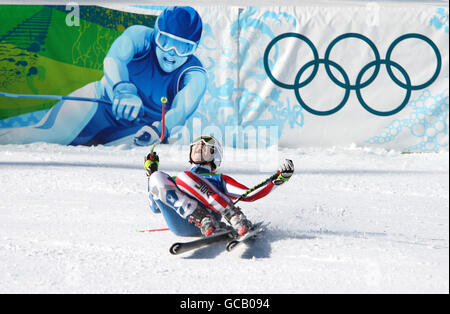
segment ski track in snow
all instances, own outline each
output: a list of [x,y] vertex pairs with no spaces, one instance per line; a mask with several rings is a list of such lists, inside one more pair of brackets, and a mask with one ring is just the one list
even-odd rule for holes
[[[267,155],[267,163],[276,164],[283,158],[292,158],[297,169],[291,180],[264,199],[253,203],[240,203],[243,210],[252,221],[271,221],[266,235],[230,253],[226,252],[224,243],[177,256],[170,255],[168,250],[172,242],[186,240],[167,232],[139,233],[135,230],[167,227],[162,217],[149,212],[147,200],[147,181],[143,169],[143,158],[147,152],[147,148],[111,147],[71,147],[37,143],[17,146],[11,145],[0,146],[0,293],[449,293],[449,152],[429,154],[402,154],[398,152],[354,147],[322,149],[280,149],[277,161]],[[258,163],[246,160],[244,151],[233,151],[238,161],[225,160],[221,172],[229,174],[249,186],[255,185],[271,173],[259,171]],[[176,154],[166,145],[156,148],[161,158],[160,169],[173,175],[188,168],[187,149]]]

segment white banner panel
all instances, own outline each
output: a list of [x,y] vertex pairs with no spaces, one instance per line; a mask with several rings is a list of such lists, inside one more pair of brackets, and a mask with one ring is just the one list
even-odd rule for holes
[[[39,141],[73,145],[108,145],[121,144],[152,145],[164,134],[164,142],[186,144],[199,135],[208,133],[222,139],[224,145],[245,148],[257,148],[278,145],[292,147],[324,147],[353,145],[422,152],[448,150],[448,120],[449,36],[448,7],[411,2],[406,5],[373,2],[339,5],[328,3],[276,7],[270,6],[206,6],[184,7],[133,5],[128,4],[104,6],[0,6],[4,22],[0,29],[1,66],[4,70],[0,82],[0,144],[21,144]],[[23,28],[33,35],[23,39]],[[162,117],[166,117],[163,133]]]
[[346,145],[354,143],[358,145],[391,148],[409,151],[435,151],[443,148],[448,149],[448,49],[449,45],[448,24],[448,9],[419,5],[404,7],[393,7],[372,4],[367,6],[345,7],[322,6],[314,7],[249,7],[240,14],[240,58],[242,62],[239,75],[242,92],[255,96],[259,101],[249,101],[243,96],[240,105],[240,121],[243,125],[248,124],[276,123],[281,129],[281,144],[294,147]]

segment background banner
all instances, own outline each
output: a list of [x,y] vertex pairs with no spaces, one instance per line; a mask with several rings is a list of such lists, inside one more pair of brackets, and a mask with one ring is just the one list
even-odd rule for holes
[[448,8],[414,3],[404,7],[385,4],[370,3],[355,6],[305,5],[294,7],[235,7],[231,6],[185,7],[163,7],[136,5],[94,6],[0,5],[0,144],[20,144],[40,141],[70,145],[112,145],[126,143],[151,146],[161,135],[162,99],[166,99],[166,142],[184,144],[202,133],[210,133],[222,139],[225,145],[244,148],[278,145],[291,147],[356,145],[419,152],[448,150],[448,66],[449,44]]

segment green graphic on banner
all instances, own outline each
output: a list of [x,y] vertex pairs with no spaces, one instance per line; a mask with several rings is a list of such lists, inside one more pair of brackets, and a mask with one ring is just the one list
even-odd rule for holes
[[[2,5],[0,11],[0,18],[2,22],[0,26],[0,90],[5,90],[12,93],[29,94],[43,94],[66,95],[87,84],[100,79],[103,74],[103,61],[106,54],[113,41],[129,26],[139,24],[150,26],[154,24],[156,17],[125,12],[93,6],[80,6],[80,26],[69,26],[66,22],[67,12],[65,6],[9,5]],[[3,98],[0,104],[0,120],[30,112],[51,108],[57,101],[49,100]]]

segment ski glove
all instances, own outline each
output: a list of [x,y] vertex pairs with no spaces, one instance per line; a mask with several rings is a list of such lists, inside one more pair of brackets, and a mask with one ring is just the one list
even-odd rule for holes
[[282,165],[280,167],[279,173],[278,177],[272,182],[276,185],[280,185],[289,180],[294,172],[294,165],[292,160],[286,159]]
[[145,158],[145,160],[144,167],[146,171],[146,175],[150,178],[151,174],[157,171],[159,166],[159,157],[156,152],[152,152],[154,153],[149,153]]
[[133,83],[125,81],[121,81],[113,87],[113,94],[114,92],[113,100],[112,111],[116,118],[117,119],[125,119],[129,121],[133,121],[143,116],[143,109],[144,111],[143,103],[141,99],[138,95],[138,91],[136,87]]

